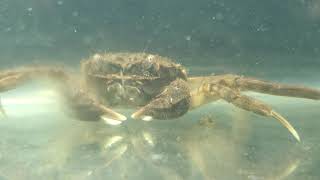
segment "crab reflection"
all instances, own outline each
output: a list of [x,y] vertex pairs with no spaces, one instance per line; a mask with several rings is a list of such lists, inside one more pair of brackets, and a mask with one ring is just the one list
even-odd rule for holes
[[[292,157],[298,157],[292,152],[270,168],[268,163],[260,162],[254,159],[257,155],[248,150],[248,141],[250,130],[250,125],[245,124],[246,130],[239,130],[239,124],[233,124],[232,132],[215,120],[213,116],[209,115],[196,120],[190,121],[186,119],[181,119],[170,123],[169,127],[167,122],[144,122],[131,120],[120,126],[102,126],[99,124],[84,123],[80,125],[78,121],[76,126],[69,129],[65,129],[60,133],[64,138],[55,138],[60,140],[52,144],[49,159],[51,167],[58,168],[59,176],[81,179],[103,179],[107,178],[118,179],[203,179],[207,180],[216,179],[283,179],[291,175],[299,165],[300,160],[292,160]],[[248,117],[239,113],[235,122],[242,121],[242,127]],[[284,149],[282,154],[287,153]]]
[[[198,133],[196,134],[189,134],[183,148],[186,149],[193,167],[196,167],[200,175],[201,179],[209,180],[216,179],[251,179],[258,180],[263,179],[278,180],[288,178],[296,171],[300,164],[301,156],[297,155],[299,147],[291,150],[291,151],[282,150],[281,155],[274,153],[273,156],[282,156],[276,164],[274,158],[275,157],[267,157],[272,161],[268,162],[264,162],[265,157],[259,155],[259,161],[258,158],[259,150],[247,150],[250,145],[250,125],[248,122],[249,117],[241,112],[233,113],[232,133],[217,123],[212,115],[207,115],[201,118],[199,122],[199,126],[194,126],[189,130]],[[254,149],[255,145],[250,148]],[[237,117],[234,116],[236,113]]]

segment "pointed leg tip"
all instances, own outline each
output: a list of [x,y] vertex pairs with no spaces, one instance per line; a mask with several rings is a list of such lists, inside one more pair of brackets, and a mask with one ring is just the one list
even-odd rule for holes
[[107,109],[109,110],[105,109],[108,111],[105,111],[106,113],[99,117],[107,124],[114,125],[120,125],[122,122],[127,120],[127,117],[121,114],[114,111]]
[[138,119],[138,117],[135,113],[131,115],[131,118],[134,119]]
[[144,121],[152,121],[153,119],[153,117],[152,116],[144,115],[145,110],[144,109],[140,109],[142,110],[139,110],[131,115],[131,118],[134,119],[140,119]]
[[133,119],[140,119],[143,115],[145,110],[143,109],[141,109],[137,111],[132,114],[131,117]]
[[301,141],[300,137],[298,133],[292,125],[282,116],[278,113],[274,111],[271,112],[272,117],[273,117],[279,121],[280,121],[281,124],[288,129],[288,130],[294,137],[298,142],[302,142]]
[[127,119],[127,117],[110,109],[101,105],[99,106],[103,113],[104,113],[101,117],[112,119],[119,121],[126,121]]
[[289,131],[300,144],[301,140],[301,139],[299,135],[295,129],[288,129]]
[[7,118],[7,114],[2,105],[0,101],[0,114],[5,118]]

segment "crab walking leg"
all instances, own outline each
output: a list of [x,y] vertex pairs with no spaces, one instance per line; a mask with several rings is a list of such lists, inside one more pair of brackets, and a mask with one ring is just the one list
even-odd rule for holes
[[[36,67],[29,67],[19,68],[11,70],[5,71],[0,72],[0,93],[8,91],[15,89],[19,86],[29,81],[38,77],[44,77],[58,79],[56,78],[61,79],[65,78],[66,75],[62,69],[57,68],[53,67],[38,66]],[[5,116],[7,116],[2,104],[0,104],[0,113],[4,115]]]
[[300,138],[297,132],[291,124],[282,116],[274,110],[269,106],[262,102],[258,100],[245,95],[242,95],[237,91],[225,86],[217,85],[213,85],[209,90],[217,94],[223,99],[228,102],[231,103],[236,106],[245,110],[253,112],[257,114],[269,117],[272,117],[278,120],[283,126],[287,128],[292,135],[300,142]]
[[302,86],[294,85],[289,85],[265,81],[251,78],[238,77],[235,81],[236,85],[242,90],[254,91],[264,93],[275,95],[284,96],[296,97],[303,98],[318,100],[320,100],[320,90],[310,88]]
[[[102,104],[95,100],[90,96],[88,92],[84,92],[80,87],[80,83],[71,78],[71,75],[61,68],[46,66],[36,66],[34,67],[29,67],[19,68],[12,70],[0,72],[0,93],[15,89],[19,86],[32,80],[37,79],[44,79],[42,78],[53,80],[56,86],[59,93],[67,106],[66,108],[71,110],[73,115],[76,115],[79,120],[100,120],[100,118],[106,121],[122,121],[126,119],[126,117],[106,107]],[[2,106],[0,106],[0,112],[5,115],[5,112]]]
[[242,91],[251,91],[268,94],[280,96],[285,96],[303,98],[318,100],[320,100],[320,90],[302,86],[296,85],[290,85],[279,83],[271,82],[263,80],[236,75],[230,74],[225,75],[220,75],[204,77],[193,77],[188,80],[191,85],[195,85],[199,87],[204,83],[214,83],[222,85],[229,87],[233,89],[238,89]]
[[0,114],[1,114],[5,117],[7,117],[7,114],[3,107],[1,100],[0,98]]
[[0,73],[0,93],[15,89],[19,86],[33,79],[47,78],[59,81],[65,81],[69,79],[68,75],[63,69],[54,67],[38,66],[34,67],[29,67],[19,68],[12,70],[1,72]]
[[4,78],[0,79],[0,92],[3,92],[8,91],[12,89],[14,89],[19,85],[26,81],[28,78],[22,74],[19,74],[19,73],[15,75],[11,75],[7,77],[2,77]]
[[[19,85],[26,81],[29,78],[20,73],[16,73],[11,75],[10,75],[6,77],[2,77],[0,80],[0,93],[3,92],[10,91],[8,90],[14,89]],[[1,102],[0,100],[0,112],[3,116],[7,117],[6,111],[5,111]]]

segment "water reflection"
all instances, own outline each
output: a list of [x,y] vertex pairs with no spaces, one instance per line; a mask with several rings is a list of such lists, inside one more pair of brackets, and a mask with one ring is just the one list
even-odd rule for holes
[[[64,155],[57,156],[57,151],[47,158],[53,158],[52,165],[60,168],[58,172],[61,178],[68,176],[73,179],[75,178],[88,179],[103,179],[107,178],[120,179],[141,179],[145,178],[150,179],[205,179],[209,180],[214,179],[284,179],[291,175],[299,165],[301,157],[296,156],[298,149],[291,149],[290,155],[286,156],[287,150],[284,149],[273,156],[283,156],[281,160],[273,160],[269,162],[261,162],[259,158],[252,154],[247,150],[248,146],[248,140],[243,137],[240,139],[237,133],[232,133],[227,129],[216,124],[208,124],[195,120],[191,123],[183,124],[188,119],[182,119],[170,124],[159,123],[153,124],[143,122],[133,121],[120,127],[108,126],[100,126],[103,124],[83,124],[75,126],[60,133],[63,137],[51,145],[50,149],[54,149]],[[238,127],[234,126],[232,131],[236,131]],[[273,163],[272,168],[268,167],[269,163]]]

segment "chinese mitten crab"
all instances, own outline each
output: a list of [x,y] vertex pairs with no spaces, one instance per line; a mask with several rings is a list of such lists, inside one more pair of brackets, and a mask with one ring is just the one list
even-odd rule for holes
[[[170,59],[156,55],[144,53],[107,53],[103,54],[96,54],[81,63],[81,75],[76,75],[72,74],[61,68],[46,66],[34,66],[2,71],[0,73],[0,92],[5,92],[15,88],[21,84],[40,77],[43,78],[48,78],[56,82],[66,105],[71,110],[73,115],[80,120],[95,121],[102,119],[109,122],[120,122],[126,120],[125,116],[116,112],[111,108],[120,107],[137,108],[137,111],[130,116],[135,119],[149,120],[156,119],[173,119],[181,116],[193,109],[216,100],[222,99],[242,109],[256,113],[265,116],[275,118],[290,131],[295,138],[300,141],[299,135],[287,120],[265,103],[240,93],[244,91],[250,91],[281,96],[287,96],[312,99],[316,100],[320,100],[320,90],[299,86],[281,84],[229,74],[225,75],[215,75],[199,77],[188,77],[184,67],[171,61]],[[5,113],[2,107],[2,113]]]

